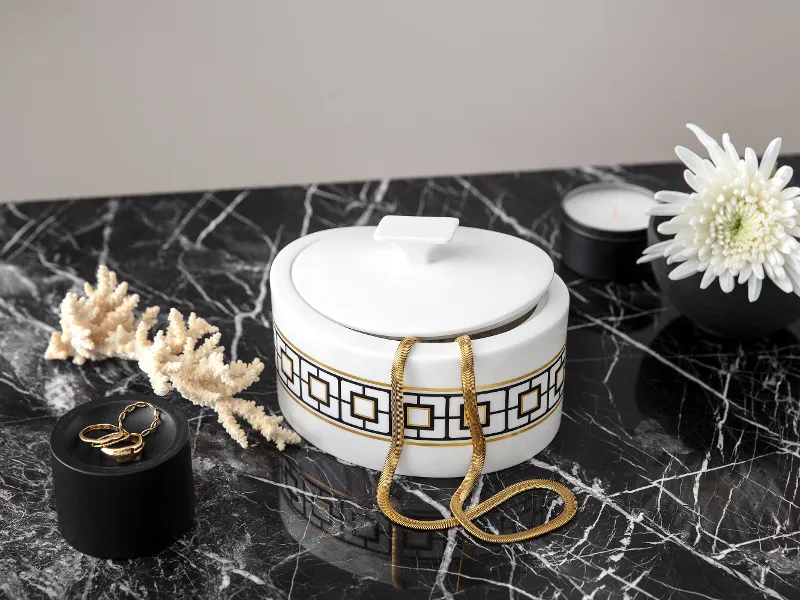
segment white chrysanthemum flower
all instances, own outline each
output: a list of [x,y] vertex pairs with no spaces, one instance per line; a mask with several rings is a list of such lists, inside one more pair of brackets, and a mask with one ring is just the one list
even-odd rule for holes
[[686,165],[685,180],[694,191],[689,194],[670,191],[657,192],[655,198],[663,203],[649,210],[649,215],[674,217],[658,226],[659,233],[675,237],[648,247],[638,262],[643,263],[665,256],[668,264],[680,262],[679,266],[670,272],[669,277],[674,280],[683,279],[699,272],[704,273],[700,286],[703,290],[719,277],[720,288],[726,293],[732,290],[737,280],[739,284],[748,283],[748,298],[752,302],[759,298],[765,274],[782,290],[800,295],[800,244],[794,236],[800,236],[797,217],[800,206],[800,187],[785,188],[794,172],[786,165],[773,172],[781,143],[780,137],[773,140],[766,149],[760,165],[753,149],[746,148],[744,158],[740,158],[727,133],[722,136],[722,148],[711,136],[695,125],[687,124],[708,152],[711,160],[703,159],[683,146],[676,147],[676,154]]

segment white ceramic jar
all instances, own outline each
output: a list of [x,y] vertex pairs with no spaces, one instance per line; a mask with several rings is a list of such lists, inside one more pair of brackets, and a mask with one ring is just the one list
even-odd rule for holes
[[405,447],[397,470],[398,474],[427,477],[463,477],[469,466],[473,446],[464,414],[457,335],[469,334],[473,342],[478,407],[487,444],[484,473],[503,469],[532,458],[554,438],[560,424],[564,383],[565,348],[569,295],[546,252],[523,240],[493,231],[458,227],[458,219],[442,217],[385,217],[378,227],[355,227],[322,231],[296,240],[277,254],[270,273],[279,402],[286,420],[303,438],[340,459],[380,471],[390,444],[390,371],[398,341],[409,335],[422,339],[412,349],[405,367]]

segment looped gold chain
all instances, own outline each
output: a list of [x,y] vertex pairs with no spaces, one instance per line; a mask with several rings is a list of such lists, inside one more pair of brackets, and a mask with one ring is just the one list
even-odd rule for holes
[[118,428],[120,432],[128,433],[123,426],[123,422],[129,414],[138,408],[150,408],[153,412],[154,418],[150,426],[138,434],[142,437],[145,437],[151,433],[159,424],[159,412],[152,404],[142,401],[137,401],[137,402],[130,404],[120,413],[118,421]]
[[[391,446],[377,487],[377,503],[382,512],[393,522],[404,527],[427,531],[453,528],[459,524],[475,537],[487,542],[504,543],[514,543],[541,536],[562,526],[572,519],[577,511],[577,501],[569,488],[557,482],[541,479],[526,480],[505,488],[467,511],[463,511],[463,505],[473,489],[484,466],[486,444],[478,414],[472,346],[469,336],[464,335],[457,339],[461,357],[462,387],[465,410],[473,446],[471,464],[462,482],[451,499],[450,506],[453,517],[434,520],[420,520],[407,517],[401,514],[392,507],[389,499],[392,480],[401,456],[404,439],[404,367],[411,349],[418,340],[412,337],[403,339],[398,346],[393,360],[391,376]],[[564,508],[555,518],[543,524],[521,532],[500,535],[487,533],[474,524],[474,520],[520,493],[532,489],[548,489],[558,494],[564,501]]]

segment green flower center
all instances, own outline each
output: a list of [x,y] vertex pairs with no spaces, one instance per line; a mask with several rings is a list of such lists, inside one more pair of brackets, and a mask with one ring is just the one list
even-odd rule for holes
[[737,241],[744,227],[744,216],[739,212],[731,215],[731,219],[727,225],[726,229],[727,228],[732,239]]

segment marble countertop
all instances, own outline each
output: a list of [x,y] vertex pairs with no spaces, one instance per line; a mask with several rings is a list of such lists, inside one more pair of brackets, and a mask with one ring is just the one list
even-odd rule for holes
[[[554,442],[526,465],[480,478],[482,497],[523,478],[542,477],[566,482],[578,496],[579,514],[569,525],[545,537],[517,545],[493,546],[474,541],[460,531],[416,533],[393,529],[373,502],[378,473],[342,464],[307,444],[282,453],[252,432],[248,451],[233,443],[211,413],[173,395],[169,397],[189,417],[197,504],[197,521],[188,534],[158,555],[127,561],[96,560],[70,549],[57,531],[47,437],[58,416],[82,402],[110,394],[149,391],[147,380],[134,364],[115,360],[81,366],[42,359],[50,333],[58,324],[58,306],[63,295],[93,277],[98,263],[105,263],[142,296],[143,304],[197,312],[221,328],[226,345],[241,359],[261,358],[268,367],[247,396],[277,412],[268,272],[276,251],[297,237],[323,228],[377,223],[384,214],[453,215],[464,224],[498,230],[528,239],[559,259],[558,201],[568,190],[591,180],[624,180],[656,189],[685,189],[679,165],[669,165],[281,188],[0,206],[0,596],[7,598],[552,598],[799,598],[800,411],[795,397],[800,387],[798,328],[748,345],[725,343],[704,335],[666,306],[652,281],[626,285],[591,283],[562,271],[572,295],[563,424]],[[402,479],[394,488],[399,506],[420,516],[439,517],[458,482]],[[492,526],[506,531],[544,519],[548,508],[543,495],[519,497],[487,519]]]

